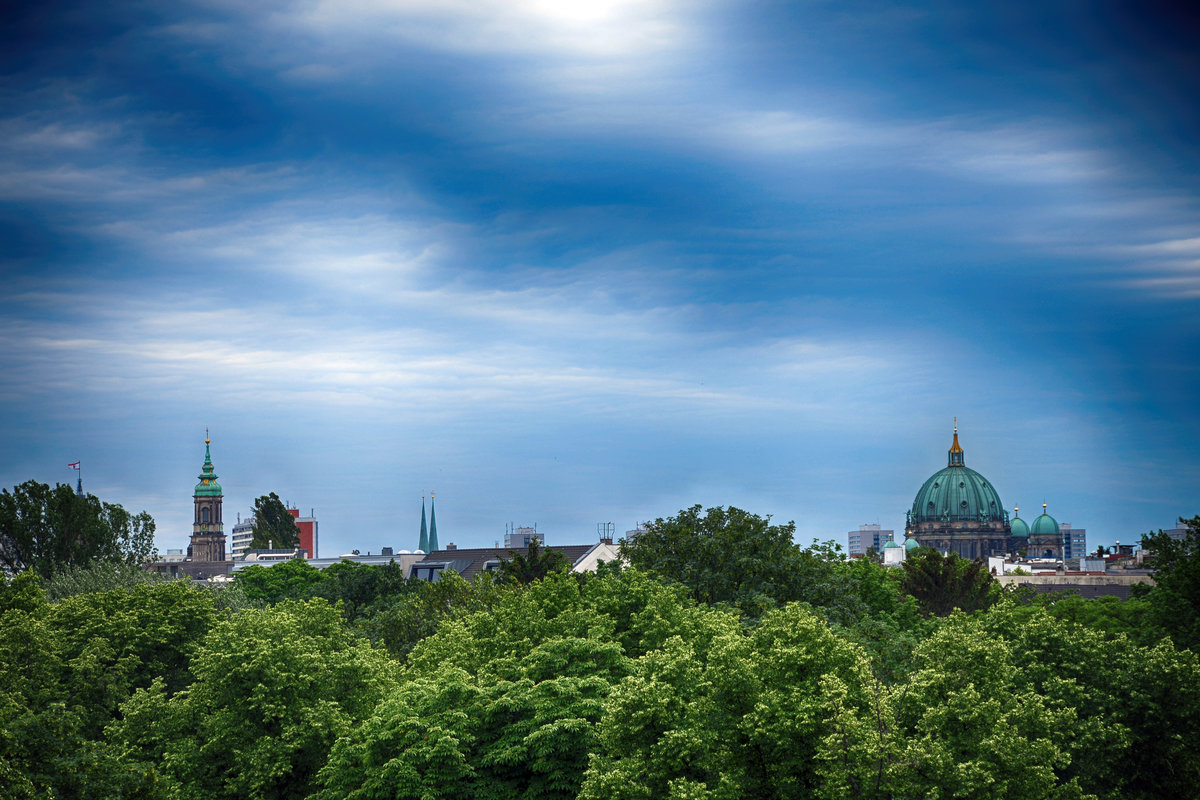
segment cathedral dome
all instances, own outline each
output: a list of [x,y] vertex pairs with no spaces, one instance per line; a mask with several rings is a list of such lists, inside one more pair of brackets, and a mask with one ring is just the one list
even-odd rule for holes
[[1019,508],[1016,507],[1014,517],[1011,522],[1011,535],[1015,537],[1028,537],[1030,533],[1029,525],[1023,520],[1019,518]]
[[1060,529],[1058,524],[1055,519],[1046,513],[1046,504],[1043,504],[1043,514],[1034,520],[1030,530],[1033,535],[1056,535],[1060,534]]
[[911,511],[911,523],[968,521],[981,522],[1002,521],[1005,517],[1003,505],[995,489],[985,477],[964,465],[963,454],[955,429],[953,444],[949,452],[949,465],[931,476],[923,485],[916,495]]

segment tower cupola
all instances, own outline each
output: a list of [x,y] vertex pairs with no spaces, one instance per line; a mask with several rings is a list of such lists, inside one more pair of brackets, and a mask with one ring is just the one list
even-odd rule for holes
[[948,462],[948,467],[964,466],[964,452],[961,447],[958,440],[957,421],[955,416],[954,427],[953,442],[948,454],[949,455]]

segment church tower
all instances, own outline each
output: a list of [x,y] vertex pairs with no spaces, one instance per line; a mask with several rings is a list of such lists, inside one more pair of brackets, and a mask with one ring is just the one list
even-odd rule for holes
[[191,541],[188,550],[192,562],[218,562],[226,560],[226,539],[223,531],[222,514],[222,490],[217,480],[210,454],[210,440],[206,433],[206,449],[204,463],[194,493],[194,520]]

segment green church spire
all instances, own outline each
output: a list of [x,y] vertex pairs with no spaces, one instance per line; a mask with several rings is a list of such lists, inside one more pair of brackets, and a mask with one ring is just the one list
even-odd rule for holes
[[428,546],[429,544],[428,531],[426,522],[425,499],[423,495],[422,500],[422,512],[420,529],[419,550],[428,554],[429,550]]
[[436,511],[435,506],[434,493],[431,491],[429,542],[430,552],[438,550],[439,548],[436,525]]
[[194,496],[222,496],[222,489],[218,483],[210,453],[210,439],[206,428],[206,437],[205,441],[206,447],[205,458],[201,473],[198,477],[199,481],[195,489]]

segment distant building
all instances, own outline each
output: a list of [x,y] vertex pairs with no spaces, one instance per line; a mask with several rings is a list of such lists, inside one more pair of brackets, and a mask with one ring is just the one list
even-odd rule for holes
[[[304,557],[309,559],[318,558],[318,523],[314,516],[301,517],[298,509],[288,507],[287,512],[295,519],[298,531],[299,549]],[[245,559],[252,541],[255,519],[253,512],[246,520],[240,520],[232,529],[230,556],[235,560]]]
[[[468,580],[473,580],[479,574],[498,570],[501,563],[509,558],[509,550],[524,555],[526,548],[481,548],[459,549],[451,543],[447,548],[426,554],[423,559],[413,564],[410,575],[415,578],[438,582],[445,570],[452,570]],[[573,572],[594,572],[600,561],[616,561],[620,558],[617,546],[602,542],[594,544],[555,546],[551,548],[563,553]]]
[[1009,553],[1026,553],[1031,556],[1062,559],[1064,548],[1063,535],[1057,522],[1047,512],[1043,503],[1043,513],[1030,524],[1019,518],[1019,508],[1011,521],[996,490],[984,476],[966,466],[955,425],[953,442],[946,467],[933,474],[922,486],[906,516],[906,538],[946,553],[953,552],[964,558],[974,559]]
[[883,530],[879,524],[862,524],[858,530],[848,532],[848,554],[852,556],[861,556],[866,554],[869,549],[874,548],[876,553],[881,553],[887,541],[894,540],[894,530]]
[[254,521],[253,515],[245,521],[239,520],[233,527],[231,533],[230,552],[233,560],[241,560],[250,546],[253,535]]
[[1128,599],[1132,596],[1132,587],[1137,584],[1154,585],[1153,577],[1146,572],[1136,573],[1131,570],[1123,573],[1090,574],[1063,572],[1028,575],[1017,575],[1013,574],[997,575],[997,581],[1004,587],[1018,586],[1030,588],[1039,593],[1051,593],[1066,592],[1075,593],[1084,598],[1093,598],[1113,596],[1123,600]]
[[429,525],[426,524],[425,503],[424,495],[422,499],[422,505],[420,529],[418,547],[418,551],[424,553],[439,549],[438,536],[436,524],[436,513],[433,493],[431,493],[431,512]]
[[299,549],[304,552],[306,558],[313,559],[318,558],[318,523],[314,516],[301,517],[298,509],[288,509],[288,513],[296,519],[296,524],[299,531]]
[[1163,532],[1172,539],[1178,541],[1183,541],[1187,538],[1188,528],[1177,522],[1176,522],[1174,527],[1170,529],[1162,529]]
[[1063,540],[1063,559],[1078,559],[1087,555],[1086,530],[1082,528],[1072,528],[1071,523],[1060,523],[1059,527]]
[[222,512],[223,492],[217,480],[210,452],[210,439],[206,436],[204,461],[193,496],[194,514],[193,529],[184,559],[180,560],[172,553],[165,559],[145,565],[145,568],[172,577],[189,577],[200,580],[225,579],[234,563],[226,557],[226,537],[223,530]]
[[188,550],[188,558],[194,562],[224,562],[226,558],[226,538],[223,530],[222,511],[223,491],[217,480],[210,454],[210,439],[206,438],[206,454],[199,480],[194,492],[194,517],[193,530]]
[[275,563],[303,558],[303,554],[300,548],[294,549],[249,549],[244,551],[240,562],[246,564],[257,564],[265,566]]
[[515,549],[526,548],[535,540],[541,545],[545,544],[544,535],[537,532],[535,527],[510,527],[506,533],[504,540],[504,547],[508,549]]

